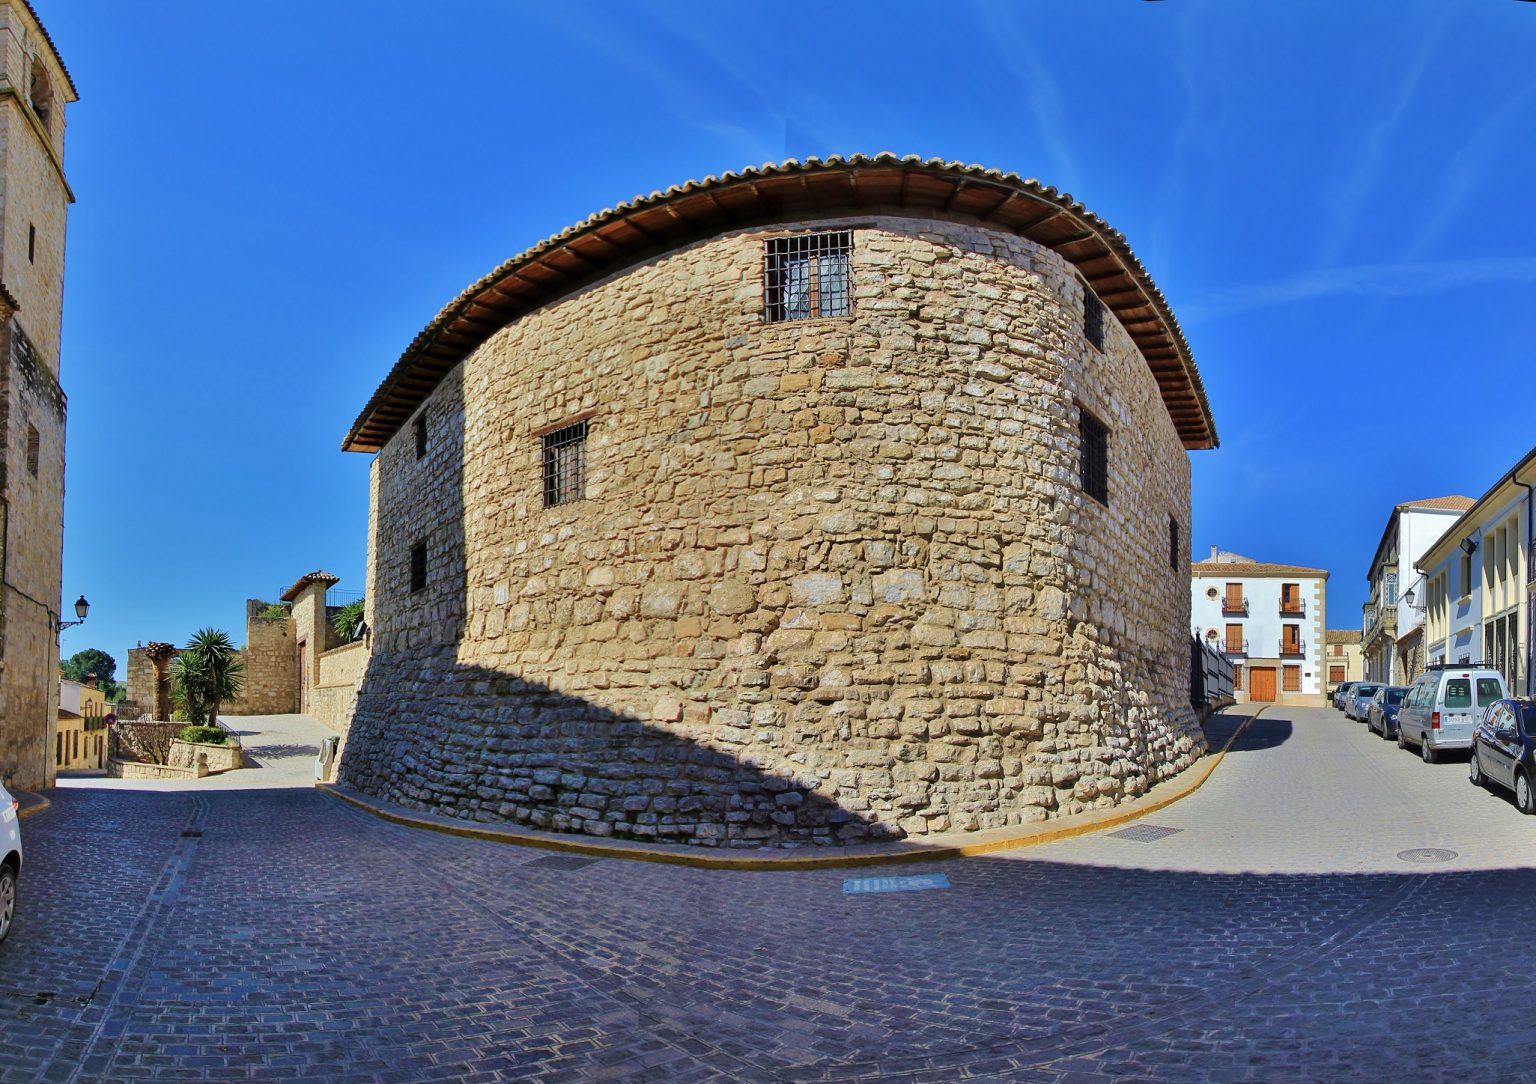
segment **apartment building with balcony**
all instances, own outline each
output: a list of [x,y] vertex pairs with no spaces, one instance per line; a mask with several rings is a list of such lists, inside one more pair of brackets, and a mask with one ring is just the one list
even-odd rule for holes
[[1369,598],[1362,606],[1361,645],[1364,680],[1404,684],[1411,682],[1423,668],[1423,630],[1426,601],[1415,587],[1416,579],[1415,564],[1474,502],[1470,497],[1455,495],[1399,503],[1393,508],[1368,569]]
[[1464,512],[1423,554],[1416,567],[1423,573],[1427,597],[1424,633],[1425,655],[1430,662],[1483,662],[1501,671],[1512,692],[1530,695],[1536,692],[1530,632],[1536,605],[1536,537],[1533,533],[1533,504],[1536,500],[1536,449],[1532,449]]
[[1337,687],[1346,682],[1363,680],[1363,671],[1361,653],[1361,631],[1354,629],[1329,629],[1325,636],[1325,692],[1330,698]]
[[1191,565],[1191,609],[1196,635],[1223,649],[1234,664],[1234,694],[1237,701],[1311,705],[1324,704],[1326,695],[1324,666],[1327,570],[1263,562],[1213,546],[1209,558]]

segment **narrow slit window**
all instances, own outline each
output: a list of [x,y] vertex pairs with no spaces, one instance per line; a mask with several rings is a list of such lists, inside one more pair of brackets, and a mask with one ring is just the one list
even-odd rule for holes
[[27,469],[32,476],[36,477],[39,471],[40,455],[40,435],[38,430],[29,423],[27,436],[26,457]]
[[1107,482],[1107,454],[1108,428],[1085,410],[1080,413],[1080,467],[1082,486],[1085,493],[1099,503],[1108,506]]
[[543,489],[545,507],[552,507],[583,499],[585,494],[586,459],[585,448],[588,431],[588,421],[581,421],[545,434],[542,439]]
[[823,317],[848,316],[851,311],[851,231],[834,232],[769,239],[765,248],[765,318],[767,322],[782,322]]
[[1084,285],[1084,332],[1087,339],[1096,349],[1103,350],[1104,342],[1105,310],[1102,302],[1090,287]]
[[414,426],[415,448],[417,459],[424,458],[427,452],[428,444],[428,436],[426,415],[422,413],[415,419]]
[[427,563],[426,546],[424,542],[414,545],[410,552],[410,589],[413,593],[423,590],[426,584]]
[[1169,523],[1169,562],[1171,570],[1178,571],[1181,566],[1181,552],[1180,527],[1177,520],[1170,516]]
[[29,224],[28,241],[28,257],[29,263],[35,262],[36,236],[36,230],[35,225]]

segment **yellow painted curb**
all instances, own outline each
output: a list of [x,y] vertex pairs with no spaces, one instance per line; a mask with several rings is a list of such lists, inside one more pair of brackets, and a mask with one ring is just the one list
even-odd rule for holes
[[25,818],[45,811],[51,807],[51,801],[45,797],[35,792],[28,792],[34,797],[38,799],[39,804],[30,805],[25,808],[18,809],[18,818]]
[[1237,728],[1221,750],[1185,772],[1190,778],[1175,791],[1098,813],[1089,813],[1068,823],[1044,824],[1026,829],[1008,829],[1003,836],[966,843],[924,845],[919,842],[902,841],[863,853],[760,855],[697,853],[678,849],[665,849],[634,842],[606,843],[545,833],[518,825],[479,826],[395,809],[327,783],[315,784],[323,793],[394,824],[469,838],[600,858],[614,858],[706,869],[779,871],[846,868],[879,865],[907,864],[997,853],[1092,833],[1133,821],[1162,809],[1188,796],[1205,783],[1237,740],[1266,708],[1260,707]]

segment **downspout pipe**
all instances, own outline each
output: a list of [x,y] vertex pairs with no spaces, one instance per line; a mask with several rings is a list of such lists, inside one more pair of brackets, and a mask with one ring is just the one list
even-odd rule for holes
[[[1526,515],[1527,521],[1526,570],[1527,584],[1536,578],[1536,570],[1530,566],[1531,558],[1536,547],[1536,520],[1532,517],[1536,509],[1536,487],[1512,477],[1512,481],[1527,491]],[[1527,599],[1524,691],[1528,697],[1533,693],[1532,665],[1536,658],[1536,653],[1533,649],[1533,632],[1536,628],[1536,595],[1527,589]]]

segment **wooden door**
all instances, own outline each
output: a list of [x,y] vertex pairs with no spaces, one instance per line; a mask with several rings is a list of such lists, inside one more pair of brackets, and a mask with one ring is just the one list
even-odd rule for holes
[[1273,702],[1276,698],[1276,670],[1272,667],[1252,667],[1249,671],[1249,700],[1257,702]]

